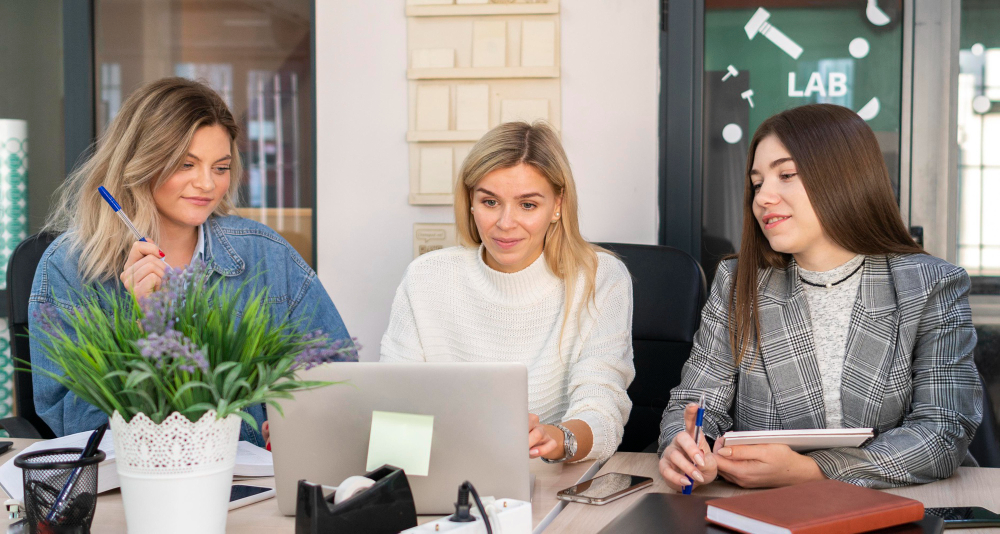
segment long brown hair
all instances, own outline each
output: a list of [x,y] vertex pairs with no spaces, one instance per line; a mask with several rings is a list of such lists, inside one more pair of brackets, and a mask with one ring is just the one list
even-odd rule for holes
[[544,122],[508,122],[500,125],[485,134],[473,147],[463,163],[455,190],[455,215],[459,239],[465,246],[478,246],[482,241],[470,210],[472,194],[477,184],[489,173],[523,164],[531,166],[549,181],[557,196],[561,196],[560,216],[546,231],[543,248],[549,270],[564,281],[566,298],[563,331],[574,301],[577,278],[583,273],[583,303],[585,307],[594,300],[598,262],[597,251],[608,252],[587,242],[580,233],[578,219],[578,204],[575,184],[568,160],[557,134],[553,128]]
[[239,127],[223,99],[207,85],[178,77],[168,77],[148,83],[129,95],[107,130],[97,142],[93,155],[73,172],[57,190],[58,200],[43,229],[55,233],[72,232],[71,249],[80,252],[79,270],[83,281],[114,279],[124,264],[135,238],[98,194],[98,187],[104,185],[129,216],[138,230],[155,242],[159,241],[159,217],[152,192],[182,166],[195,132],[201,127],[219,125],[229,134],[232,159],[230,163],[230,185],[214,212],[217,216],[234,213],[242,172],[237,142]]
[[759,278],[765,268],[787,268],[792,256],[772,249],[753,212],[754,192],[750,176],[757,146],[765,138],[773,135],[784,145],[793,160],[810,202],[825,233],[834,243],[851,252],[868,255],[925,253],[912,239],[902,221],[884,161],[873,131],[856,113],[844,107],[828,104],[811,104],[784,111],[769,118],[760,125],[750,143],[746,165],[743,228],[735,280],[730,289],[729,310],[729,335],[735,361],[738,366],[748,351],[752,340],[760,347],[761,337],[757,303]]

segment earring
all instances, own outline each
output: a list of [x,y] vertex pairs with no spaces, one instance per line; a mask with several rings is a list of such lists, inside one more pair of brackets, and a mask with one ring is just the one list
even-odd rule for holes
[[470,207],[470,212],[474,212],[474,207]]

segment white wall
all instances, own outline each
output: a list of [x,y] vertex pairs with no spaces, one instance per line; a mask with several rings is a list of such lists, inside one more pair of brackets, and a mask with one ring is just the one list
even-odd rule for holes
[[[402,0],[371,2],[316,0],[318,273],[353,335],[360,339],[363,360],[377,360],[380,340],[387,325],[393,294],[412,255],[412,224],[454,221],[452,207],[420,207],[408,205],[407,91],[406,22]],[[629,0],[562,0],[562,138],[578,184],[582,232],[589,240],[655,244],[657,232],[659,32],[658,3]]]

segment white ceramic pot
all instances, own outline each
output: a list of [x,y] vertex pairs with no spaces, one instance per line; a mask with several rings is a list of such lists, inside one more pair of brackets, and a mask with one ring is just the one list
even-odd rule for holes
[[127,424],[117,411],[110,420],[113,435],[117,470],[119,475],[128,531],[134,534],[183,533],[190,534],[224,534],[241,420],[236,414],[219,420],[214,409],[193,423],[176,411],[158,425],[143,414],[137,415]]

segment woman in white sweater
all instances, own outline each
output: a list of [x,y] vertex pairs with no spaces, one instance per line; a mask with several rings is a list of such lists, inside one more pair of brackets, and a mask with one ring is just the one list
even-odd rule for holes
[[428,253],[411,262],[395,295],[389,326],[381,343],[381,361],[522,362],[528,367],[529,393],[529,455],[552,462],[610,458],[618,446],[632,405],[625,391],[634,377],[631,340],[632,288],[628,269],[615,256],[586,242],[579,232],[575,186],[568,162],[557,135],[548,125],[518,122],[499,125],[475,145],[464,162],[456,188],[455,211],[461,246]]

